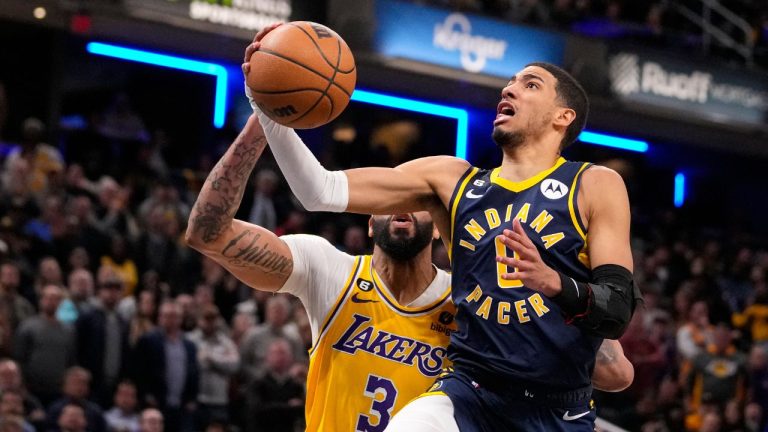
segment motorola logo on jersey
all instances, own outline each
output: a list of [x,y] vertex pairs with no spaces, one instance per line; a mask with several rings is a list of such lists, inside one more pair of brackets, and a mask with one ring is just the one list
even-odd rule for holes
[[559,199],[567,195],[569,188],[563,183],[557,180],[553,179],[546,179],[541,183],[540,188],[542,193],[546,198],[553,199]]
[[359,350],[383,358],[410,366],[416,365],[422,374],[429,377],[437,376],[442,369],[447,351],[444,347],[434,346],[414,339],[380,330],[370,324],[372,318],[358,314],[353,314],[353,321],[336,342],[332,345],[333,349],[353,355]]
[[373,283],[370,281],[361,278],[357,278],[356,284],[361,291],[366,292],[370,291],[373,287]]

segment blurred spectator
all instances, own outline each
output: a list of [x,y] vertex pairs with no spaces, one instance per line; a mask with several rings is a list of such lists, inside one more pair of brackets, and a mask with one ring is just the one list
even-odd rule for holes
[[0,362],[0,394],[6,391],[10,391],[20,394],[23,399],[24,417],[37,426],[41,426],[46,419],[46,415],[42,405],[38,399],[28,391],[24,385],[21,372],[17,363],[10,359],[2,359]]
[[35,430],[34,426],[25,419],[25,413],[22,394],[13,390],[5,390],[0,393],[0,418],[11,417],[17,417],[22,419],[23,432],[34,432]]
[[240,351],[242,348],[242,344],[248,334],[255,326],[255,318],[251,313],[245,312],[238,312],[233,318],[232,323],[230,337],[235,345]]
[[60,432],[91,432],[96,430],[88,423],[87,416],[83,407],[75,403],[71,403],[66,405],[62,408],[55,424],[59,427],[53,431]]
[[228,422],[229,384],[230,377],[238,370],[240,359],[239,353],[236,347],[225,331],[220,328],[221,318],[217,307],[212,304],[203,306],[197,329],[189,335],[190,340],[196,345],[200,377],[199,393],[196,399],[199,403],[198,422],[198,430],[212,421]]
[[148,408],[141,411],[140,422],[140,432],[163,432],[164,428],[164,419],[162,414],[159,410],[152,408]]
[[82,269],[91,271],[91,260],[89,255],[87,251],[84,247],[78,246],[73,248],[69,255],[67,262],[69,266],[69,271],[72,272],[76,270]]
[[22,322],[15,337],[15,356],[24,373],[24,379],[30,391],[41,399],[44,404],[51,402],[59,395],[65,372],[75,362],[75,336],[72,328],[57,321],[55,315],[63,296],[62,289],[57,285],[46,285],[42,290],[39,307],[40,311],[38,315],[30,317]]
[[119,234],[113,234],[111,237],[109,253],[101,257],[101,265],[112,268],[121,278],[125,286],[125,290],[121,294],[121,296],[132,296],[138,282],[138,272],[136,264],[130,257],[131,255],[128,250],[129,246],[125,238]]
[[178,191],[170,182],[164,179],[160,179],[155,183],[151,189],[150,196],[145,199],[140,205],[138,209],[139,220],[142,225],[146,225],[151,217],[150,213],[157,208],[174,213],[176,217],[182,220],[187,220],[189,213],[189,206],[180,200]]
[[20,322],[35,314],[35,310],[29,301],[19,294],[19,289],[21,282],[21,273],[18,264],[11,261],[0,264],[0,312],[9,318],[13,331],[17,328]]
[[707,345],[713,342],[713,328],[710,323],[708,315],[708,305],[703,301],[697,301],[691,305],[688,314],[688,321],[677,331],[677,348],[679,353],[687,360],[691,360],[706,349]]
[[95,432],[106,432],[106,425],[101,408],[96,404],[88,400],[91,388],[91,375],[86,369],[79,367],[73,367],[66,371],[62,392],[62,397],[56,401],[52,403],[48,409],[48,418],[51,425],[56,424],[57,420],[61,421],[61,417],[65,414],[66,409],[71,406],[77,406],[82,409],[87,423],[87,430]]
[[368,249],[366,244],[367,240],[365,230],[361,227],[357,225],[351,225],[345,230],[342,249],[347,253],[351,255],[360,255],[365,253]]
[[95,307],[92,301],[94,293],[94,281],[92,273],[88,270],[83,268],[79,268],[70,272],[68,279],[68,290],[70,295],[70,299],[80,315],[87,313]]
[[29,167],[27,183],[31,192],[40,196],[46,191],[53,176],[63,175],[64,165],[63,158],[59,150],[43,142],[46,131],[45,126],[39,119],[31,117],[23,121],[22,128],[22,137],[20,146],[12,149],[5,161],[6,170],[16,164],[17,159],[24,159]]
[[136,411],[137,405],[137,391],[134,384],[127,381],[123,381],[117,387],[114,397],[113,407],[104,414],[108,432],[139,432],[140,428],[139,420],[139,416]]
[[755,296],[754,303],[748,306],[740,313],[734,313],[733,318],[733,323],[736,328],[747,328],[749,338],[756,344],[768,347],[768,289],[762,288],[755,292]]
[[176,297],[176,302],[181,310],[181,329],[185,332],[190,332],[196,328],[197,322],[197,311],[194,297],[188,294],[181,294]]
[[240,282],[215,261],[207,257],[201,257],[202,277],[202,283],[212,288],[214,301],[224,319],[228,322],[231,320],[237,306],[240,301]]
[[286,295],[274,295],[268,299],[266,307],[266,314],[264,323],[255,327],[245,338],[241,346],[241,363],[247,382],[253,382],[265,374],[267,367],[265,362],[268,348],[275,339],[287,339],[292,349],[294,358],[303,354],[303,345],[295,324],[288,321],[290,314],[290,303]]
[[126,188],[122,188],[112,177],[104,176],[99,181],[97,186],[98,200],[98,205],[96,211],[97,224],[99,229],[103,232],[108,233],[119,233],[123,238],[134,239],[138,237],[139,229],[136,221],[130,212],[128,207],[130,196],[130,191]]
[[279,178],[273,170],[269,169],[262,169],[256,173],[255,180],[255,185],[253,197],[253,202],[248,217],[248,221],[274,232],[277,225],[277,215],[273,198],[279,183]]
[[755,346],[751,349],[748,361],[749,372],[750,374],[749,381],[751,385],[751,391],[750,400],[758,405],[764,410],[768,409],[768,354],[763,347]]
[[263,375],[256,379],[248,388],[248,432],[293,432],[299,422],[303,419],[304,407],[304,382],[290,374],[294,361],[291,344],[288,340],[281,338],[275,338],[268,345]]
[[138,141],[143,142],[148,140],[149,135],[146,129],[143,121],[133,108],[129,96],[125,93],[121,92],[116,94],[108,107],[103,114],[101,123],[99,127],[99,132],[106,137],[118,140],[127,141]]
[[41,259],[38,266],[35,290],[35,294],[38,294],[43,287],[47,285],[55,285],[59,287],[63,287],[63,274],[58,260],[52,256],[46,256]]
[[707,425],[707,416],[701,413],[700,408],[706,403],[722,407],[732,399],[741,404],[746,400],[747,357],[733,346],[731,330],[726,324],[719,324],[714,328],[714,342],[692,360],[693,370],[689,377],[688,384],[689,405],[692,412],[686,420],[686,425],[689,430],[704,430]]
[[146,226],[138,241],[135,254],[137,266],[142,273],[151,270],[157,272],[161,281],[171,281],[174,276],[179,277],[182,257],[183,253],[178,242],[180,232],[179,227],[179,215],[167,207],[158,205],[150,209],[146,222]]
[[77,350],[79,363],[90,372],[93,378],[92,384],[94,399],[106,407],[112,399],[117,384],[124,375],[129,353],[128,332],[128,325],[119,315],[116,310],[117,303],[124,290],[124,283],[119,274],[112,268],[108,266],[101,266],[98,272],[98,305],[79,317],[76,324],[77,336]]
[[142,399],[147,405],[160,408],[164,416],[166,429],[171,432],[192,430],[192,415],[196,407],[199,384],[199,376],[197,364],[197,354],[195,345],[184,336],[181,329],[181,307],[173,301],[166,301],[160,307],[158,329],[142,336],[137,343],[135,350],[135,379]]
[[140,292],[138,296],[138,306],[135,313],[132,318],[129,325],[129,342],[132,347],[136,344],[141,337],[155,329],[155,320],[157,308],[157,304],[154,292],[146,290]]

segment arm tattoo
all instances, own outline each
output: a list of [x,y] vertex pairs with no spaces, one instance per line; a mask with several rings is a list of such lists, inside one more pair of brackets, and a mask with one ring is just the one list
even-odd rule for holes
[[255,267],[264,272],[270,274],[278,274],[288,276],[292,273],[293,265],[292,259],[277,252],[270,250],[267,243],[258,243],[262,235],[249,230],[245,230],[228,242],[228,243],[221,251],[221,256],[226,259],[231,266],[236,266],[245,268],[250,267]]
[[612,344],[602,344],[599,349],[596,355],[596,361],[600,363],[612,363],[616,361],[617,357],[617,353]]
[[204,243],[209,243],[215,241],[229,225],[240,204],[249,176],[267,143],[266,139],[263,135],[247,141],[241,134],[222,158],[211,171],[198,197],[194,211],[196,215],[191,219],[192,231],[196,234],[201,232],[201,238]]

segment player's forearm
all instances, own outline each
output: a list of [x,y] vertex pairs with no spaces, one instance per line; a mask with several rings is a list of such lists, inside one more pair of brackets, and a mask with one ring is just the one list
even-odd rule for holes
[[347,176],[342,171],[329,171],[324,168],[293,129],[278,124],[261,112],[258,108],[254,108],[254,112],[258,116],[274,156],[293,193],[306,209],[312,211],[323,211],[342,212],[346,210],[349,199],[348,184]]
[[618,341],[606,339],[601,346],[596,355],[596,363],[592,379],[593,385],[596,389],[609,392],[616,392],[624,390],[632,383],[634,376],[634,368],[627,358],[624,356],[622,348]]
[[186,233],[186,240],[192,247],[204,249],[215,243],[232,223],[235,214],[241,202],[249,177],[267,142],[259,123],[255,116],[251,116],[248,120],[244,129],[209,174],[192,209]]

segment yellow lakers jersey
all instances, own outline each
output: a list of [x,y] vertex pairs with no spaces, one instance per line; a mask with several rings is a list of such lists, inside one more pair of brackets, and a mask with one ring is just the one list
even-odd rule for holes
[[310,351],[310,363],[307,382],[306,417],[308,431],[352,432],[357,431],[383,431],[392,416],[408,402],[426,390],[448,361],[445,357],[451,333],[457,329],[454,320],[455,310],[450,298],[450,288],[447,283],[443,294],[434,303],[421,307],[407,307],[399,305],[381,282],[373,268],[371,256],[358,256],[339,296],[323,322],[317,341]]

